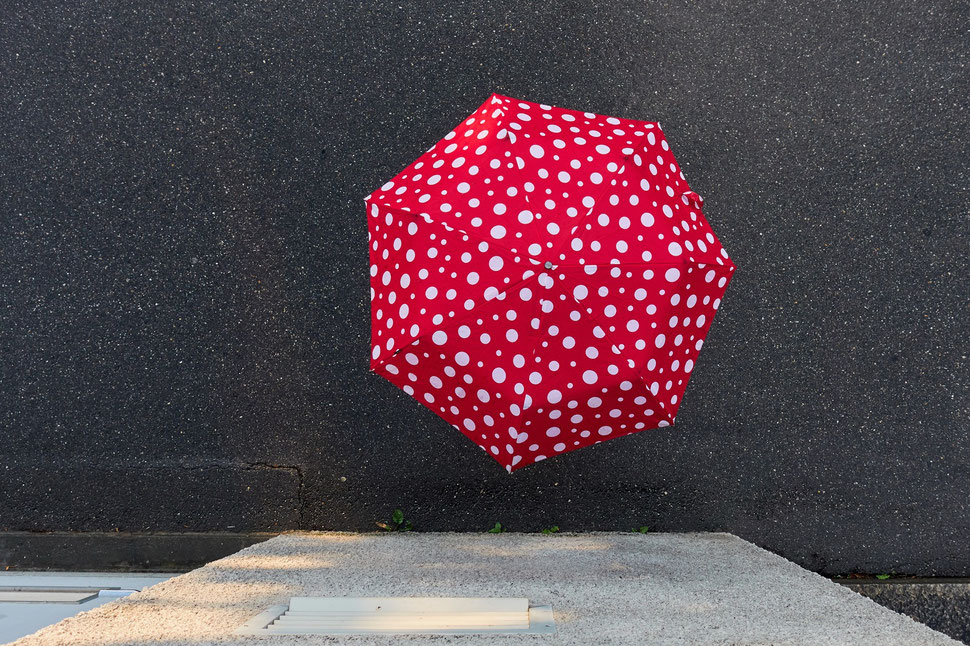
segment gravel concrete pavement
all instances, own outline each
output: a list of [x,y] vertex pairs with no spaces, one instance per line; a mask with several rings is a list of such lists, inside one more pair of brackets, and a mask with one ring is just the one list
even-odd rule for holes
[[[581,644],[678,644],[869,645],[874,644],[953,645],[957,642],[828,580],[728,533],[657,534],[597,533],[552,535],[420,533],[372,534],[301,532],[284,534],[114,602],[66,620],[17,641],[14,646],[93,645],[309,644],[326,643],[378,644],[514,643]],[[240,636],[233,633],[242,624],[271,605],[286,604],[291,596],[443,596],[528,597],[532,605],[552,605],[557,629],[555,635],[457,636]]]

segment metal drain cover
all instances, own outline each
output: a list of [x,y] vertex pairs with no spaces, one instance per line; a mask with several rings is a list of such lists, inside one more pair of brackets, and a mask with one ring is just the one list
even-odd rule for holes
[[472,633],[517,634],[552,634],[555,628],[551,606],[530,607],[527,598],[419,597],[291,597],[289,605],[274,606],[245,623],[235,633],[244,635],[295,634],[347,635],[354,634],[466,634]]

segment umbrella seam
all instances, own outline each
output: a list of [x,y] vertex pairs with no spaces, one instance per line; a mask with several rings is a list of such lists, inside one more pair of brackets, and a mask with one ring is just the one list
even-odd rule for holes
[[[457,325],[478,314],[473,307],[471,311],[465,312],[463,316],[454,318],[445,325],[439,326],[433,330],[414,338],[394,351],[388,356],[378,360],[372,360],[371,371],[377,373],[375,366],[379,367],[384,365],[386,361],[405,349],[414,345],[419,341],[427,337],[437,331],[444,331],[452,328]],[[537,272],[532,275],[521,279],[508,285],[491,299],[486,299],[487,301],[499,299],[504,294],[510,290],[520,286],[534,279],[538,274]]]
[[[581,238],[582,234],[577,237],[576,233],[588,219],[595,210],[596,204],[611,187],[611,184],[604,184],[594,200],[594,204],[575,226],[571,229],[568,236],[564,238],[553,252],[551,257],[558,257],[563,251],[564,247],[578,237]],[[626,166],[624,163],[621,172],[617,174],[617,178],[625,170]]]
[[[656,265],[665,265],[673,267],[680,265],[688,265],[693,264],[699,268],[703,268],[713,263],[700,263],[686,260],[679,263],[628,263],[628,265],[633,264]],[[651,398],[659,406],[660,402],[652,392],[649,387],[641,372],[643,366],[635,366],[635,372],[642,383],[646,386]],[[676,416],[674,412],[668,412],[665,407],[660,407],[667,417],[668,421],[673,425]],[[730,267],[723,265],[715,265],[727,272],[727,276],[729,283],[734,271]],[[608,328],[602,324],[605,323],[597,316],[590,312],[589,314],[606,332]],[[585,310],[586,308],[570,294],[574,301]],[[713,316],[704,330],[708,329],[713,322]],[[683,398],[678,400],[677,409],[678,411]]]
[[[652,392],[643,377],[640,371],[640,367],[634,364],[634,372],[645,388],[650,397],[665,416],[672,426],[674,421],[672,416],[660,402]],[[608,326],[604,325],[604,322],[600,320],[598,316],[587,310],[591,309],[584,306],[570,293],[570,296],[576,304],[592,318],[596,324],[604,330],[604,335],[608,335]],[[617,345],[610,340],[611,345],[615,346]]]
[[[594,204],[570,232],[570,238],[562,241],[554,252],[553,257],[562,252],[567,243],[578,237],[574,233],[583,225],[594,211],[597,203],[603,195],[611,189],[612,185],[608,183],[604,183],[599,192],[594,200]],[[621,158],[624,162],[620,170],[613,179],[615,180],[624,174],[627,166],[626,162],[626,155]],[[646,133],[639,138],[645,140]],[[581,234],[578,238],[583,239]]]
[[403,214],[414,217],[426,216],[427,222],[456,231],[467,236],[478,240],[502,249],[507,252],[513,260],[515,256],[519,254],[510,248],[493,239],[489,239],[479,234],[470,232],[448,223],[437,219],[425,211],[416,212],[407,210],[402,207],[389,204],[385,202],[372,202],[376,205]]
[[[542,325],[542,321],[545,314],[541,306],[542,297],[538,297],[539,305],[539,312],[536,344],[534,342],[529,364],[532,364],[535,358],[539,344],[539,336],[541,335]],[[529,398],[528,390],[526,388],[523,393],[522,402],[520,409],[520,416],[524,421],[525,417],[525,403],[527,398]],[[537,273],[536,276],[541,275]]]
[[675,267],[687,265],[693,265],[702,268],[710,265],[721,267],[727,269],[727,265],[711,262],[704,262],[687,258],[682,260],[672,261],[640,262],[624,263],[591,263],[581,264],[577,263],[569,264],[560,264],[556,265],[557,269],[566,268],[573,268],[596,267],[600,268],[617,267],[658,266]]

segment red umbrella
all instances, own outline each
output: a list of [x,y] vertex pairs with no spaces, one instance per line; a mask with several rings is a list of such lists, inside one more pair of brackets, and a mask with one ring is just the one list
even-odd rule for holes
[[703,200],[689,188],[658,123],[603,116],[493,95],[477,111],[393,179],[368,197],[372,316],[372,368],[454,426],[510,471],[570,450],[643,430],[672,424],[705,337],[735,268],[702,213]]

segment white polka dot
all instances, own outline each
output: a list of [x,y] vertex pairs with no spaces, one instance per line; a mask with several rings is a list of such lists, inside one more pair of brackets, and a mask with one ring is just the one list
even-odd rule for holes
[[534,157],[538,159],[544,157],[544,151],[542,147],[534,144],[530,148],[530,154]]
[[497,383],[503,383],[506,379],[506,375],[505,370],[500,367],[493,369],[492,376],[493,380]]
[[496,239],[500,239],[504,238],[507,232],[504,226],[500,225],[496,225],[491,229],[490,233],[492,237]]
[[676,256],[680,256],[683,250],[680,244],[675,241],[668,244],[668,250],[671,255]]
[[669,282],[676,282],[680,277],[680,273],[679,269],[675,268],[669,268],[665,273],[665,279]]
[[586,370],[583,374],[582,378],[585,383],[590,384],[594,384],[598,380],[598,376],[595,371],[590,370]]

